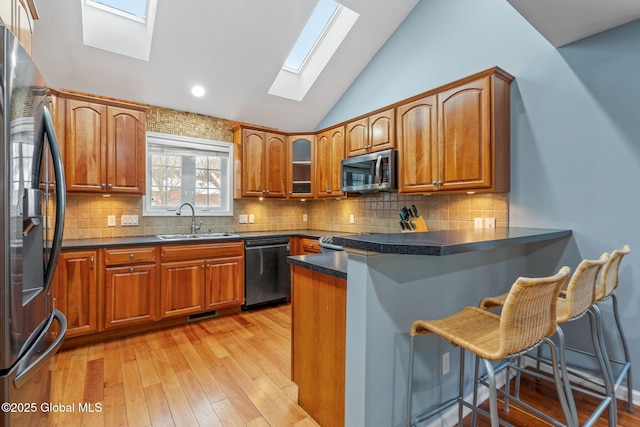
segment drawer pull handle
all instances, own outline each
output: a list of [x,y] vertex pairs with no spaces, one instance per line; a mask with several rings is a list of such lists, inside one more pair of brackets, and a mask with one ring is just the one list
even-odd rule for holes
[[132,267],[129,268],[130,273],[133,273],[134,272],[134,268]]

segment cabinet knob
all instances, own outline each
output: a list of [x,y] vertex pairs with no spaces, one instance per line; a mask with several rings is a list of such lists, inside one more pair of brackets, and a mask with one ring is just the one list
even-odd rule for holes
[[293,191],[289,191],[289,194],[292,195],[293,193]]
[[100,184],[101,188],[104,188],[102,189],[106,188],[106,183],[102,183]]
[[130,253],[129,256],[130,259],[134,259],[134,256],[136,256],[132,253]]
[[133,273],[134,271],[134,267],[130,267],[129,270],[130,273]]
[[202,264],[201,267],[202,268],[204,269],[205,268],[205,264]]
[[110,183],[106,186],[110,189],[114,188],[113,187],[113,184]]

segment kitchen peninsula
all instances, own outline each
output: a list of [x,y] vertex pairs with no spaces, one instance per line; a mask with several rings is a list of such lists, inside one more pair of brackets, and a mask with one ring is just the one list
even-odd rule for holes
[[[300,405],[323,425],[322,413],[344,414],[343,420],[327,425],[366,426],[404,426],[410,325],[414,320],[444,317],[466,306],[475,305],[485,296],[506,291],[518,276],[548,275],[559,268],[557,264],[536,262],[541,258],[560,260],[572,231],[528,228],[496,228],[440,231],[435,232],[356,235],[335,238],[334,242],[345,247],[346,252],[292,257],[293,327],[293,380],[299,384]],[[413,400],[417,409],[433,405],[456,395],[458,354],[452,346],[436,337],[426,336],[417,343]],[[339,361],[334,363],[334,374],[330,375],[305,357],[317,357],[318,352],[326,358],[330,354]],[[326,401],[325,381],[334,385],[344,382],[344,401]],[[315,337],[314,352],[301,352],[296,344]],[[450,359],[451,373],[440,363],[446,353]],[[315,371],[300,379],[300,367]],[[320,399],[307,398],[309,392],[320,393]],[[344,367],[338,365],[344,359]]]

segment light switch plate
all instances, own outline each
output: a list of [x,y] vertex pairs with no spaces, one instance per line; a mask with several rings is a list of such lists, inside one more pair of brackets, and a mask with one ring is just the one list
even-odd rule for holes
[[245,224],[248,223],[248,215],[246,214],[240,214],[238,218],[238,222],[241,224]]
[[108,215],[107,221],[108,223],[108,227],[115,227],[116,225],[116,216],[114,215]]
[[479,228],[483,228],[484,224],[483,223],[483,218],[474,218],[474,228],[478,229]]
[[495,218],[484,218],[484,227],[487,228],[495,228],[496,224],[496,222]]

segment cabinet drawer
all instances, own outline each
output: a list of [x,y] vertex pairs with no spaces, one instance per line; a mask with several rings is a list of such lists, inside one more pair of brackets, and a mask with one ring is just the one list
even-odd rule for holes
[[302,238],[302,243],[304,252],[320,253],[320,248],[318,243],[318,239],[304,238]]
[[244,251],[244,246],[242,241],[229,242],[210,244],[195,244],[179,245],[161,246],[161,261],[167,261],[187,260],[194,259],[220,257],[243,255]]
[[135,247],[111,249],[105,249],[104,254],[104,261],[106,266],[117,265],[124,265],[145,262],[155,262],[156,256],[156,250],[154,246],[148,247]]

